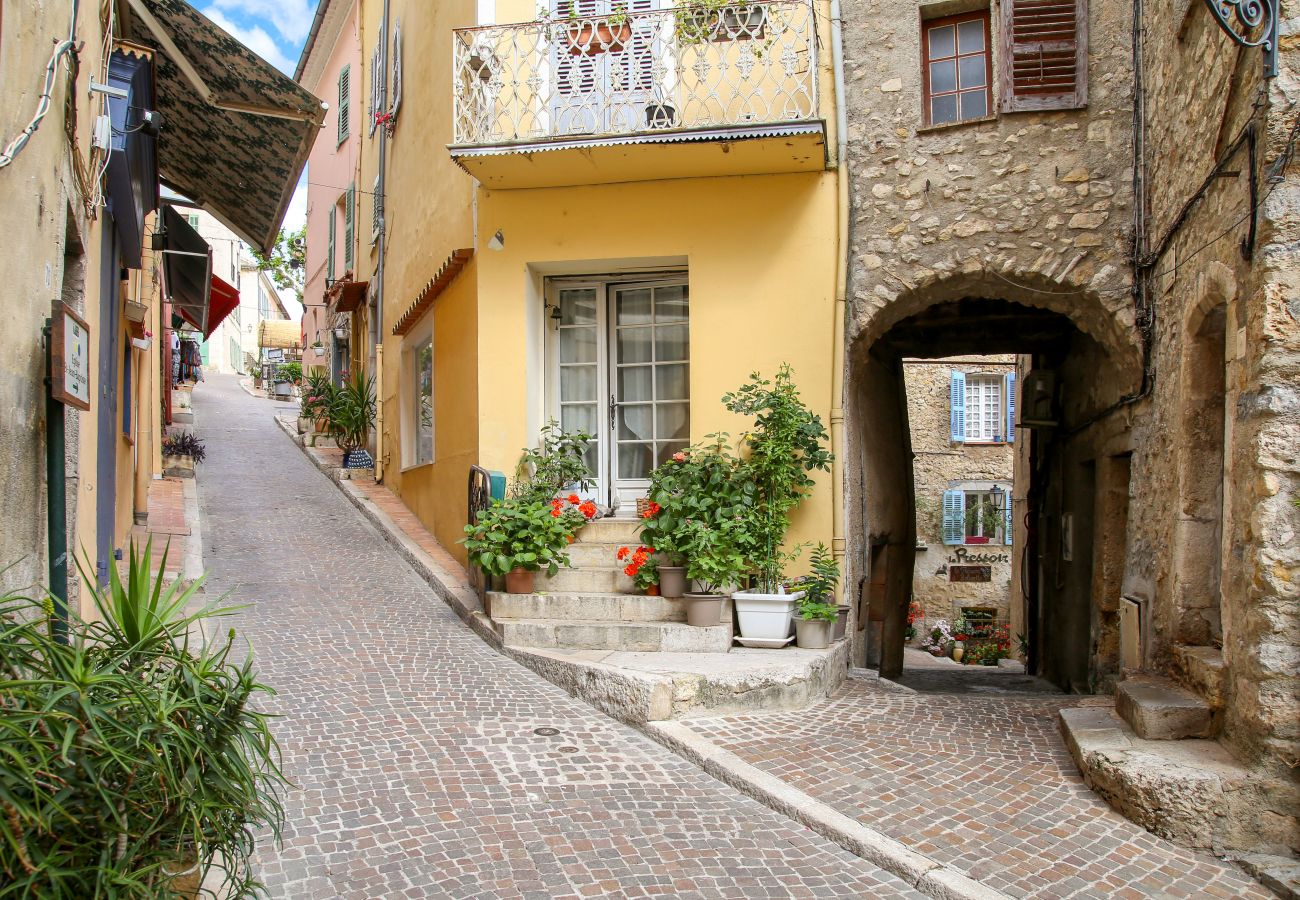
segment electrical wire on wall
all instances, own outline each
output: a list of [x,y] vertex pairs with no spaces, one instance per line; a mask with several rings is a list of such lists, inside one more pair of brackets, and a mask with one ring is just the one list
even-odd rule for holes
[[[26,127],[0,151],[0,168],[7,167],[26,146],[33,134],[37,131],[50,108],[53,88],[60,62],[67,56],[76,52],[75,38],[79,4],[79,0],[73,0],[68,36],[65,40],[58,41],[46,66],[42,91],[39,97],[35,114]],[[69,64],[69,72],[73,71]]]

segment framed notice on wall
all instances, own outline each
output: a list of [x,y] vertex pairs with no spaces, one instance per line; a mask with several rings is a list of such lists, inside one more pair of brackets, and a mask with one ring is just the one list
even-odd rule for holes
[[52,318],[51,343],[50,390],[54,399],[84,411],[89,411],[91,399],[90,374],[90,333],[86,321],[63,305],[57,304]]

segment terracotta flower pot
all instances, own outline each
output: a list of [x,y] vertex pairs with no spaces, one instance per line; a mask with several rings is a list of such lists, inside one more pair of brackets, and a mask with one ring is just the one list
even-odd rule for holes
[[688,625],[699,627],[706,627],[719,625],[721,620],[722,602],[724,598],[722,595],[691,593],[685,593],[687,620]]
[[676,566],[660,566],[658,571],[660,594],[667,598],[680,598],[685,594],[686,588],[685,568]]
[[632,26],[628,23],[614,25],[608,22],[581,23],[570,26],[567,37],[570,47],[569,51],[571,55],[579,56],[583,55],[592,56],[605,52],[622,52],[632,35]]
[[535,572],[516,567],[505,575],[506,592],[514,594],[526,594],[533,593]]
[[648,596],[660,596],[660,587],[657,583],[647,586],[645,593]]

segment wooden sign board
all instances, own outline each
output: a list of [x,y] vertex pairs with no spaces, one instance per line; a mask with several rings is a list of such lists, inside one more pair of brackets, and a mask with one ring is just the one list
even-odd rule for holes
[[985,565],[950,565],[948,573],[950,582],[991,582],[991,566]]
[[84,411],[89,411],[91,400],[90,367],[90,333],[86,320],[59,303],[52,319],[50,389],[54,399]]

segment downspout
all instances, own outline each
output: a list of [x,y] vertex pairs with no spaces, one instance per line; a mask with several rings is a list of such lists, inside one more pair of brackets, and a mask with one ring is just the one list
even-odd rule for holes
[[831,448],[835,458],[832,469],[832,553],[842,572],[846,553],[844,502],[844,471],[845,465],[843,432],[844,416],[846,307],[849,242],[849,192],[846,160],[847,136],[847,115],[843,60],[842,14],[840,0],[830,0],[832,67],[835,99],[837,204],[836,275],[832,344],[832,386],[830,428]]
[[[376,434],[375,479],[382,483],[384,475],[384,391],[382,343],[383,339],[384,283],[386,240],[386,203],[382,203],[380,216],[378,242],[378,261],[376,271],[375,313],[376,321],[375,337],[376,343],[375,353],[376,363],[375,383],[376,401]],[[384,88],[381,95],[387,103],[388,49],[388,25],[390,13],[390,0],[384,0],[380,30],[381,43],[379,76]],[[386,127],[379,126],[379,153],[376,194],[371,202],[379,202],[386,197],[386,153],[388,134]]]

